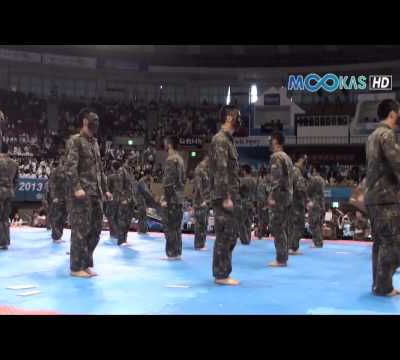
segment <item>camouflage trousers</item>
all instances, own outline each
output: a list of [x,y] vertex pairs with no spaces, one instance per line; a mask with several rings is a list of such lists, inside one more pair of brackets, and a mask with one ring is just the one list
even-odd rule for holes
[[172,204],[168,204],[162,211],[162,220],[165,238],[166,240],[166,255],[169,257],[174,257],[181,256],[182,252],[182,233],[181,228],[183,213],[182,209],[182,205]]
[[110,232],[110,237],[115,238],[119,237],[118,236],[118,202],[114,200],[110,201],[105,202],[105,215],[107,218],[109,226]]
[[141,205],[141,206],[138,207],[138,228],[139,226],[138,232],[141,233],[146,233],[148,232],[147,217],[146,211],[146,207]]
[[213,204],[215,227],[215,231],[216,237],[214,245],[213,258],[213,276],[217,279],[224,279],[228,277],[232,271],[232,254],[237,242],[237,228],[238,210],[237,203],[235,204],[233,210],[227,210],[223,208],[222,201],[215,201]]
[[209,211],[208,206],[204,207],[195,207],[194,212],[195,219],[194,230],[195,234],[194,239],[194,245],[195,249],[200,249],[204,247],[205,247],[206,243],[207,227],[208,219],[208,215]]
[[58,200],[57,203],[53,201],[49,208],[50,208],[49,215],[50,224],[52,232],[52,240],[60,240],[62,236],[65,223],[67,219],[67,213],[66,202]]
[[313,242],[316,247],[323,247],[323,242],[322,225],[323,221],[324,211],[320,206],[314,204],[314,205],[309,211],[309,224]]
[[81,199],[73,198],[71,202],[71,211],[70,215],[71,227],[71,238],[70,263],[71,271],[78,271],[87,269],[89,267],[93,267],[93,253],[99,241],[102,225],[103,214],[102,207],[102,202],[100,198],[94,196]]
[[0,200],[0,247],[8,247],[10,244],[10,217],[12,208],[11,205],[11,199],[2,199],[4,200]]
[[238,224],[238,232],[241,243],[245,245],[249,245],[251,241],[251,229],[253,217],[253,209],[251,203],[242,202],[242,203],[239,209],[239,216],[237,224]]
[[367,206],[367,210],[370,218],[373,241],[372,254],[372,272],[373,280],[372,291],[378,295],[384,295],[390,293],[393,289],[392,279],[396,270],[400,265],[400,204],[386,204],[375,206]]
[[258,221],[257,225],[258,229],[258,237],[261,239],[263,237],[268,235],[269,215],[269,213],[268,208],[264,208],[264,204],[259,204],[257,207],[257,215]]
[[305,224],[305,208],[304,204],[294,202],[290,208],[289,217],[288,237],[289,249],[295,251],[297,251],[299,248],[300,239],[302,238],[304,230]]
[[288,230],[289,228],[288,219],[290,212],[290,207],[277,204],[275,208],[269,210],[270,227],[271,233],[274,238],[274,243],[276,251],[276,260],[281,263],[286,263],[288,259]]
[[118,246],[127,241],[127,237],[133,216],[133,207],[131,203],[127,201],[118,202],[116,214],[117,212],[116,220],[117,230],[117,234]]

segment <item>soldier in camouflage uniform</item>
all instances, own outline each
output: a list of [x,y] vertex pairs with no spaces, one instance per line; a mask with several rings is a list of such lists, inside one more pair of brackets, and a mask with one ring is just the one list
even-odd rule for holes
[[184,162],[182,158],[176,150],[178,143],[177,139],[174,137],[167,137],[164,141],[164,147],[168,154],[165,165],[162,185],[164,194],[161,202],[164,232],[166,240],[166,260],[180,260],[182,252],[182,237],[181,228],[183,213],[182,207],[184,198],[185,173]]
[[217,284],[224,285],[238,285],[240,282],[230,277],[232,269],[232,254],[237,242],[237,221],[239,209],[240,199],[239,189],[240,185],[239,178],[239,172],[238,153],[233,138],[233,133],[239,129],[241,120],[239,110],[232,106],[225,106],[221,109],[220,120],[222,124],[220,131],[213,137],[209,149],[209,161],[210,189],[212,205],[214,214],[216,239],[215,238],[213,257],[213,275]]
[[194,189],[193,187],[194,195],[193,200],[195,221],[195,225],[194,248],[197,250],[207,250],[206,243],[207,228],[210,200],[210,188],[208,164],[209,162],[208,155],[196,166],[194,174]]
[[304,154],[299,157],[293,168],[293,199],[289,219],[289,255],[297,255],[301,254],[299,251],[299,243],[304,231],[305,223],[305,213],[307,198],[307,183],[304,174],[307,160],[307,156]]
[[136,159],[130,155],[118,173],[118,177],[120,178],[121,188],[118,193],[113,193],[113,200],[116,200],[117,204],[117,219],[118,245],[127,246],[127,236],[134,213],[134,209],[136,205],[136,200],[134,191],[136,187],[136,181],[134,177],[134,166]]
[[42,206],[44,209],[46,213],[46,228],[47,230],[51,230],[51,205],[50,207],[51,201],[50,190],[49,186],[49,182],[48,180],[45,184],[45,186],[42,201]]
[[118,230],[117,225],[118,219],[117,215],[118,207],[118,201],[115,199],[119,196],[114,196],[114,194],[119,195],[122,190],[122,179],[119,175],[119,170],[121,166],[120,161],[114,160],[111,165],[112,169],[112,173],[108,174],[107,181],[109,191],[113,194],[113,201],[105,201],[105,214],[107,218],[109,226],[110,232],[110,237],[116,239],[117,239],[118,235]]
[[289,156],[283,151],[284,137],[282,134],[277,132],[272,135],[271,141],[271,145],[273,153],[270,159],[271,189],[268,200],[268,204],[270,209],[270,223],[271,233],[274,237],[275,241],[276,257],[276,261],[271,262],[268,266],[277,267],[283,267],[287,266],[288,254],[288,230],[289,228],[288,219],[293,198],[293,165]]
[[323,224],[325,212],[325,201],[324,196],[325,184],[324,180],[320,175],[320,171],[318,165],[314,170],[313,174],[309,180],[307,191],[308,199],[307,207],[309,216],[309,220],[310,230],[312,234],[313,245],[310,247],[317,248],[322,248],[323,246],[322,224]]
[[366,147],[367,165],[367,171],[365,187],[365,202],[370,219],[373,242],[372,253],[372,269],[373,281],[372,290],[375,295],[390,296],[400,295],[400,291],[393,287],[392,279],[396,270],[400,265],[400,147],[397,141],[395,131],[399,124],[400,108],[398,102],[391,100],[383,100],[378,107],[378,118],[383,120],[368,138]]
[[93,253],[98,243],[102,227],[103,211],[102,206],[104,194],[108,200],[112,200],[112,195],[108,191],[106,179],[102,166],[99,146],[95,136],[97,132],[99,124],[99,118],[95,113],[87,109],[82,109],[78,115],[78,119],[81,125],[80,133],[72,136],[68,144],[67,157],[65,166],[67,178],[70,182],[69,188],[71,192],[70,218],[71,224],[71,238],[70,261],[71,275],[86,278],[97,275],[92,269],[93,265]]
[[244,165],[242,168],[242,175],[240,178],[240,190],[239,190],[241,199],[238,223],[239,229],[239,236],[241,243],[245,245],[249,245],[251,241],[251,228],[253,221],[253,217],[254,211],[253,207],[255,199],[256,191],[256,183],[255,179],[251,175],[251,167],[248,165]]
[[137,204],[138,230],[139,233],[144,234],[148,232],[147,217],[146,209],[151,206],[147,203],[146,199],[152,199],[152,195],[150,190],[151,186],[151,169],[145,169],[144,174],[139,180],[137,186]]
[[8,156],[8,145],[2,142],[0,150],[0,250],[7,250],[10,244],[10,218],[12,201],[15,195],[15,189],[17,185],[18,177],[18,164]]
[[55,243],[61,243],[61,240],[65,223],[67,219],[66,190],[65,183],[66,179],[65,168],[65,158],[61,157],[58,163],[53,164],[54,167],[48,180],[48,184],[50,195],[49,211],[48,215],[52,231],[52,238]]
[[257,220],[257,237],[261,240],[264,236],[268,236],[269,213],[267,205],[267,201],[270,190],[270,183],[269,176],[265,173],[260,173],[257,179],[256,196]]

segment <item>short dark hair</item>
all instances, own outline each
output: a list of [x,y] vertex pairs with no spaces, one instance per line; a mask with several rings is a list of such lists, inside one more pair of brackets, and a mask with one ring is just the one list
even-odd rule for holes
[[242,171],[246,174],[251,174],[252,170],[251,171],[251,166],[247,164],[244,164],[242,167]]
[[165,137],[165,139],[164,139],[167,144],[172,145],[173,149],[175,149],[176,150],[178,146],[179,142],[177,137],[172,135]]
[[399,104],[396,100],[390,99],[386,99],[381,102],[378,106],[377,114],[380,120],[382,120],[386,119],[389,115],[391,111],[398,113],[400,108]]
[[1,146],[0,152],[4,154],[7,154],[9,150],[9,147],[7,143],[3,142],[2,141]]
[[119,161],[117,160],[113,160],[111,164],[111,165],[113,169],[113,170],[117,170],[119,169],[121,165]]
[[220,122],[223,123],[226,121],[227,116],[239,113],[239,109],[235,106],[230,105],[226,105],[222,107],[220,111]]
[[279,145],[283,146],[285,142],[285,138],[283,134],[280,132],[274,132],[271,137],[271,141],[275,139],[278,143]]
[[89,114],[95,112],[92,109],[88,108],[82,108],[79,112],[77,117],[78,121],[78,124],[81,128],[83,125],[83,120],[85,117],[86,119]]
[[297,154],[295,158],[295,160],[296,162],[302,159],[306,160],[308,158],[307,154],[303,153],[299,153],[301,154]]

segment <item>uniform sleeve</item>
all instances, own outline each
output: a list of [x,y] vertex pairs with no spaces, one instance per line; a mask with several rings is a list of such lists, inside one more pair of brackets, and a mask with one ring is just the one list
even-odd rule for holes
[[48,180],[48,184],[49,194],[51,199],[55,199],[56,198],[54,182],[55,180],[55,174],[57,170],[55,168],[51,173],[49,178]]
[[271,171],[270,190],[270,194],[271,192],[273,198],[277,191],[279,191],[280,187],[280,182],[283,175],[283,171],[281,162],[279,160],[275,155],[271,159]]
[[381,137],[381,147],[385,157],[388,161],[389,165],[391,168],[399,183],[400,183],[400,147],[397,143],[394,132],[390,131],[391,132],[385,132]]
[[99,165],[101,174],[100,173],[101,181],[101,185],[103,193],[109,192],[107,180],[107,177],[105,176],[104,169],[102,161],[101,160]]
[[206,171],[204,171],[203,176],[204,176],[203,180],[202,193],[202,197],[203,201],[209,203],[211,199],[210,189],[209,176],[208,172]]
[[167,160],[166,163],[164,172],[163,185],[164,193],[167,203],[175,194],[175,186],[177,179],[177,169],[175,161],[171,160]]
[[78,139],[74,139],[69,142],[67,159],[66,160],[66,173],[68,178],[70,179],[72,192],[75,192],[83,189],[80,182],[80,178],[78,170],[79,162],[79,141],[76,140]]
[[112,194],[114,191],[114,183],[113,176],[111,175],[109,175],[107,180],[108,188],[109,186],[109,190]]
[[14,163],[14,169],[13,184],[14,188],[17,188],[18,184],[19,177],[18,174],[18,165],[15,161]]
[[215,144],[214,154],[216,166],[214,170],[215,170],[214,177],[214,187],[215,185],[214,191],[216,199],[226,199],[228,196],[229,181],[228,172],[229,171],[228,166],[229,155],[228,150],[227,144],[220,141]]

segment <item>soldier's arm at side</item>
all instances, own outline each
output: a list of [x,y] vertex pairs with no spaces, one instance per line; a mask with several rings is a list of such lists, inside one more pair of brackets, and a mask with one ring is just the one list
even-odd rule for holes
[[215,159],[216,166],[214,176],[214,181],[215,189],[214,187],[215,198],[223,200],[228,198],[230,195],[228,192],[229,179],[228,174],[229,169],[228,168],[228,149],[227,144],[223,143],[222,141],[218,141],[215,145],[214,149],[215,153],[214,155]]
[[274,199],[276,195],[276,194],[278,190],[279,192],[281,179],[283,175],[282,166],[281,162],[279,160],[276,156],[272,156],[271,159],[271,167],[270,188],[270,196]]
[[389,165],[392,169],[399,183],[400,183],[400,147],[397,143],[394,132],[387,132],[382,135],[380,140],[381,146],[385,156],[388,161]]
[[72,191],[75,192],[83,189],[80,182],[80,178],[78,170],[79,162],[79,141],[76,139],[70,140],[68,148],[68,153],[66,161],[66,172],[67,176],[70,180]]

